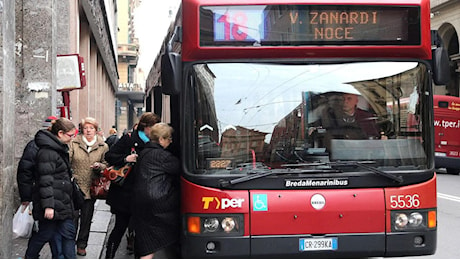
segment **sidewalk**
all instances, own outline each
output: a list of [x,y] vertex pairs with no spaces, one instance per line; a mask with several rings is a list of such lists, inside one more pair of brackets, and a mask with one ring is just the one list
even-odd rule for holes
[[[105,200],[97,200],[95,204],[95,210],[91,227],[89,240],[88,243],[88,247],[86,248],[87,254],[86,256],[77,256],[77,259],[94,259],[105,258],[105,247],[104,247],[107,236],[113,225],[112,215],[110,211],[110,207],[105,203]],[[24,258],[24,254],[27,248],[28,239],[17,238],[13,242],[12,259]],[[117,254],[117,258],[133,258],[133,256],[126,253],[126,239],[123,239]],[[45,245],[40,255],[40,258],[45,259],[51,259],[51,253],[48,245]]]
[[[106,205],[105,200],[97,200],[95,204],[95,209],[93,217],[93,221],[91,226],[89,239],[87,249],[86,247],[87,255],[85,256],[77,256],[77,259],[105,259],[105,246],[108,236],[113,228],[115,222],[115,218],[110,211],[110,206]],[[12,259],[20,259],[24,258],[24,255],[27,248],[28,239],[20,238],[13,240]],[[127,244],[126,236],[124,236],[116,253],[115,258],[118,259],[134,259],[134,254],[130,254],[126,248]],[[40,254],[40,259],[51,259],[51,253],[48,244],[46,244]],[[160,259],[171,258],[167,250],[161,250],[155,254],[154,259]]]

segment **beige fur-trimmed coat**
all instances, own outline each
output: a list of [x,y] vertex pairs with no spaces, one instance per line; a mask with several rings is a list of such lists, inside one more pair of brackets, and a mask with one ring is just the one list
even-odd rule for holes
[[88,148],[86,144],[83,140],[81,135],[77,135],[70,143],[70,147],[69,151],[71,168],[74,170],[73,175],[84,193],[85,193],[85,199],[90,199],[90,187],[92,182],[92,178],[97,176],[97,172],[90,167],[96,162],[101,163],[101,171],[107,167],[107,163],[104,158],[105,154],[109,149],[108,145],[104,141],[102,138],[96,135],[97,139],[95,143],[91,148],[90,152],[88,152]]

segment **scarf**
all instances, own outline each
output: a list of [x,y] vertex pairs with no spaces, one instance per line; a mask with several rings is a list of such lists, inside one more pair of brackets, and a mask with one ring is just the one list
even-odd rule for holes
[[82,135],[82,139],[87,146],[87,149],[88,153],[91,151],[91,147],[95,144],[97,140],[97,136],[94,136],[96,137],[92,140],[94,141],[89,142],[84,135],[83,137]]
[[147,137],[145,133],[142,131],[138,131],[138,134],[141,139],[144,143],[148,143],[150,141],[149,137]]

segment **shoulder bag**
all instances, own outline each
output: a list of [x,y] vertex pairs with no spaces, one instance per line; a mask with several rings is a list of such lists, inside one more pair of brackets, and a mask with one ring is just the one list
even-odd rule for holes
[[[112,166],[105,169],[102,174],[114,184],[119,186],[123,186],[125,180],[131,171],[135,163],[129,162],[122,166],[123,167],[118,167]],[[136,150],[133,146],[131,149],[131,154],[136,154]],[[131,134],[128,135],[131,136]]]
[[75,209],[81,209],[84,203],[85,198],[85,194],[83,192],[80,187],[75,180],[73,176],[71,179],[72,186],[73,188],[72,197]]

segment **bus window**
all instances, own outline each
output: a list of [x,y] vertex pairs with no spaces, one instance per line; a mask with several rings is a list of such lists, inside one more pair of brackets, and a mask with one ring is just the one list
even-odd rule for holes
[[[366,62],[359,63],[300,65],[273,65],[250,63],[222,63],[194,65],[196,95],[199,101],[196,106],[197,169],[207,174],[245,173],[237,165],[245,164],[252,165],[256,168],[282,168],[287,164],[325,162],[347,159],[340,156],[342,143],[336,140],[347,140],[348,146],[355,143],[376,151],[367,150],[366,157],[354,157],[355,160],[372,160],[382,167],[412,167],[416,169],[426,169],[430,167],[423,146],[423,130],[417,120],[423,111],[412,107],[408,100],[419,94],[416,87],[427,83],[421,71],[426,70],[425,65],[412,62]],[[387,150],[406,145],[408,150],[400,149],[389,157],[380,153],[383,146]],[[423,99],[417,98],[414,102],[419,106]],[[205,81],[200,78],[213,79]],[[413,142],[407,139],[417,139]]]

